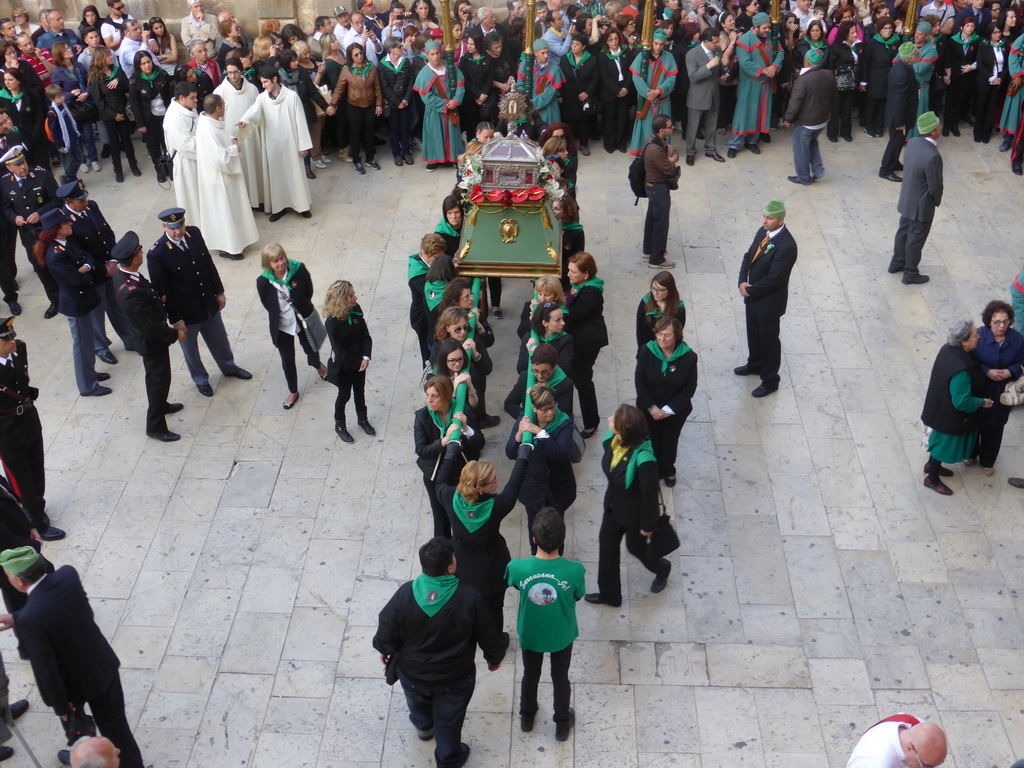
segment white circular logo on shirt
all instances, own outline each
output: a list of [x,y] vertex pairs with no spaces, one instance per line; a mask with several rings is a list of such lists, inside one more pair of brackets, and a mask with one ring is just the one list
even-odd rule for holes
[[557,593],[552,585],[544,583],[539,583],[532,586],[528,591],[527,595],[529,600],[533,603],[539,605],[549,605],[557,600]]

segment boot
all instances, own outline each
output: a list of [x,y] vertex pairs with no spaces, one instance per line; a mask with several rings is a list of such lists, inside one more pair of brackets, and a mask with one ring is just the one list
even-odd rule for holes
[[344,422],[337,422],[335,428],[336,433],[343,442],[350,443],[354,443],[354,439],[348,431]]
[[376,434],[375,430],[369,422],[367,417],[365,414],[357,418],[359,419],[357,421],[358,424],[368,436],[375,436]]

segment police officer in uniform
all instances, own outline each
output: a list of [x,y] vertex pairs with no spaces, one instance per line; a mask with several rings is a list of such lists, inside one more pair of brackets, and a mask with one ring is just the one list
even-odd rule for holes
[[219,275],[199,228],[185,225],[185,209],[171,208],[159,213],[164,232],[147,254],[153,286],[157,294],[165,296],[168,317],[176,326],[188,330],[181,347],[189,372],[200,393],[208,397],[214,396],[208,373],[202,362],[198,347],[198,338],[201,334],[223,375],[246,380],[252,379],[252,374],[235,363],[220,311],[226,306],[226,296]]
[[48,320],[58,313],[58,286],[46,267],[33,258],[33,248],[40,232],[40,222],[42,214],[59,205],[56,196],[56,183],[49,172],[39,167],[30,167],[25,157],[25,147],[20,145],[11,148],[0,159],[6,166],[7,172],[0,176],[0,198],[4,215],[16,227],[33,269],[36,273],[50,302],[43,316]]
[[111,256],[119,262],[119,268],[113,279],[118,303],[130,323],[134,345],[143,360],[148,401],[146,435],[164,442],[172,442],[180,439],[180,435],[168,430],[165,416],[180,411],[184,406],[180,403],[168,403],[167,398],[171,384],[170,346],[185,339],[186,331],[169,325],[163,297],[157,294],[150,282],[138,271],[144,259],[138,236],[134,231],[129,231],[112,247]]
[[0,321],[0,460],[12,488],[23,504],[30,523],[42,540],[47,541],[63,539],[66,532],[52,526],[45,512],[45,473],[43,444],[41,423],[35,407],[38,389],[29,385],[26,343],[17,340],[13,326],[14,316]]
[[111,256],[111,250],[116,242],[115,234],[94,200],[89,200],[88,193],[82,180],[75,180],[58,188],[57,195],[64,203],[64,210],[73,225],[72,240],[88,253],[97,267],[103,265],[104,269],[96,271],[94,285],[99,295],[101,311],[94,315],[94,333],[96,345],[96,357],[105,363],[112,365],[118,363],[117,359],[110,350],[111,343],[106,334],[105,315],[128,351],[133,351],[130,325],[116,302],[112,278],[117,268],[117,262]]

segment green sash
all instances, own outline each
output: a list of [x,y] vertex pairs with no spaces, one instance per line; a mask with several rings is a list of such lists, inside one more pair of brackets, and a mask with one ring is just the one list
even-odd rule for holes
[[446,218],[442,218],[442,219],[435,228],[435,233],[455,237],[459,237],[461,233],[453,228],[447,220]]
[[562,231],[582,230],[582,226],[579,221],[566,223],[561,225]]
[[350,325],[354,325],[353,316],[362,317],[363,313],[354,309],[350,309],[346,317],[347,323]]
[[442,280],[429,280],[425,282],[424,288],[425,300],[429,310],[435,309],[441,302],[446,285],[446,282]]
[[544,428],[550,436],[561,427],[566,422],[570,421],[570,417],[562,411],[556,407],[556,411],[552,421]]
[[588,286],[597,288],[599,290],[603,293],[604,286],[604,282],[602,278],[593,277],[581,284],[572,286],[571,289],[575,295],[583,288]]
[[285,278],[283,280],[277,277],[275,273],[269,269],[263,271],[262,276],[266,278],[273,283],[286,287],[288,287],[288,285],[301,266],[299,261],[288,259],[287,262],[288,267]]
[[395,74],[399,74],[406,62],[404,56],[400,58],[397,68],[393,65],[389,57],[384,60],[381,64],[382,67],[386,67],[389,71]]
[[545,385],[554,390],[566,379],[566,375],[560,367],[556,365],[551,377]]
[[969,40],[965,41],[962,38],[962,33],[957,33],[951,37],[951,40],[956,43],[962,45],[968,45],[973,43],[979,39],[979,34],[974,33]]
[[541,343],[550,343],[558,339],[567,335],[565,332],[559,332],[545,338],[539,339]]
[[436,412],[429,409],[429,406],[427,410],[433,422],[438,428],[443,436],[452,422],[452,417],[455,410],[450,408],[447,422],[442,422],[440,417]]
[[574,53],[570,52],[566,55],[573,69],[577,69],[585,63],[590,57],[590,52],[584,51],[578,61],[576,59]]
[[409,256],[408,263],[407,281],[410,281],[414,278],[425,274],[429,271],[429,267],[420,257],[419,253]]
[[458,577],[454,575],[447,575],[439,577],[432,577],[422,574],[412,582],[412,590],[414,598],[419,606],[428,616],[432,617],[440,611],[455,592],[459,583]]
[[[629,488],[634,480],[636,472],[640,464],[656,460],[650,438],[644,440],[641,444],[633,449],[628,459],[625,474],[625,488]],[[614,438],[614,434],[609,430],[604,439],[603,444],[606,445]]]
[[664,374],[672,363],[690,351],[691,348],[684,342],[680,342],[670,357],[666,358],[664,353],[656,341],[649,341],[646,346],[655,357],[662,361],[662,365],[661,372]]
[[456,515],[469,532],[474,532],[487,523],[493,510],[494,498],[472,504],[468,503],[460,493],[456,492],[453,498],[453,508]]

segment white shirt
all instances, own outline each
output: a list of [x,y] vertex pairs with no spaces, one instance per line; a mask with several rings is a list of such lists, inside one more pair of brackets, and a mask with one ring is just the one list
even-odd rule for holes
[[996,74],[989,78],[989,84],[995,85],[995,80],[999,77],[999,73],[1002,69],[1005,56],[1003,49],[993,47],[993,53],[995,57],[995,65],[993,70]]
[[27,587],[26,595],[30,595],[33,590],[46,578],[48,574],[43,574],[37,581]]
[[906,723],[886,722],[873,726],[860,738],[849,759],[846,768],[908,768],[904,758],[904,751],[899,738],[899,731],[910,726]]
[[271,281],[271,285],[275,288],[279,306],[279,318],[278,327],[280,331],[296,336],[298,332],[298,328],[296,316],[290,297],[290,293],[287,287],[283,286]]
[[122,35],[121,29],[127,21],[133,20],[132,15],[124,14],[120,20],[122,26],[118,27],[108,22],[103,22],[100,26],[100,34],[103,39],[112,38],[117,42],[121,39]]

